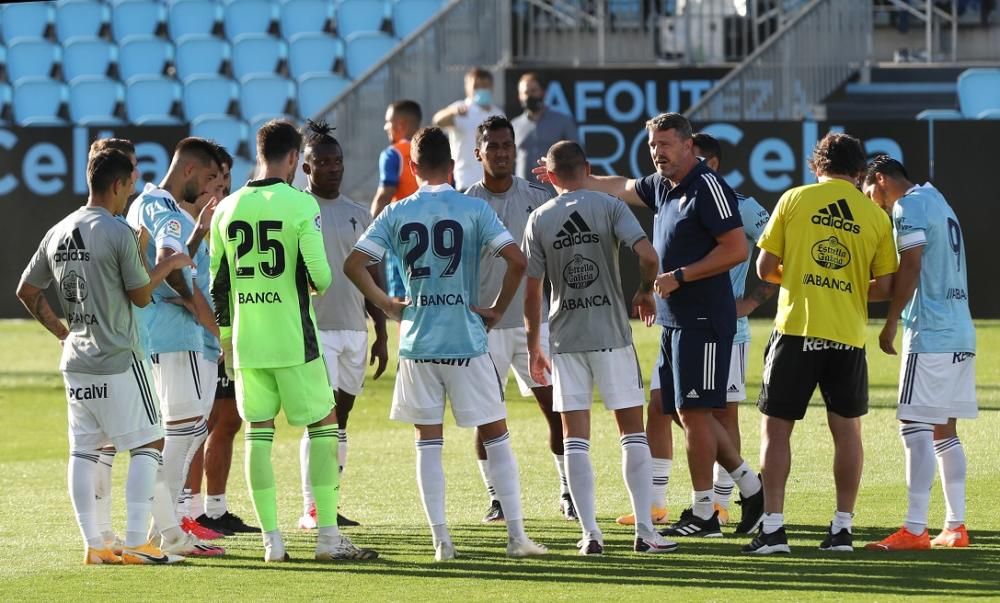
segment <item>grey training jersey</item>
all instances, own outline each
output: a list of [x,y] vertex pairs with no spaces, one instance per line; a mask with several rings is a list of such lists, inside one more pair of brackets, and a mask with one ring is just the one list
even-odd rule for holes
[[323,239],[328,261],[334,275],[332,284],[323,295],[313,299],[318,329],[323,330],[341,330],[366,331],[367,327],[363,293],[343,275],[342,268],[347,257],[351,252],[356,242],[369,226],[372,220],[368,209],[341,195],[332,200],[322,198],[306,189],[319,202]]
[[[514,175],[512,186],[505,193],[495,194],[486,189],[482,182],[476,183],[466,191],[467,195],[485,200],[496,212],[515,241],[522,242],[530,213],[548,201],[551,197],[549,191]],[[506,269],[506,261],[491,254],[483,254],[480,269],[480,286],[479,301],[484,304],[491,304],[500,292]],[[494,328],[500,329],[523,327],[524,282],[523,280],[504,315]]]
[[528,259],[527,276],[540,279],[547,275],[552,284],[550,317],[550,340],[553,353],[581,352],[623,347],[633,343],[625,302],[622,297],[618,257],[619,247],[622,243],[630,248],[646,236],[636,218],[623,202],[606,194],[587,190],[578,190],[558,196],[534,211],[530,216],[525,235],[525,247]]
[[126,223],[103,208],[83,207],[66,217],[48,231],[21,277],[30,285],[45,289],[55,281],[60,304],[71,332],[64,343],[60,367],[63,371],[102,375],[120,374],[128,370],[132,363],[132,352],[140,352],[136,325],[127,291],[142,287],[149,283],[149,276],[140,257],[135,233]]

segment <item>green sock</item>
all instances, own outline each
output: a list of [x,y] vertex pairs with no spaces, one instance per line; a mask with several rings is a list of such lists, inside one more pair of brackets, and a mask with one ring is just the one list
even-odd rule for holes
[[272,532],[278,529],[277,514],[277,505],[274,474],[271,459],[271,454],[275,428],[248,428],[246,430],[246,448],[245,465],[246,477],[256,513],[263,532]]
[[327,425],[308,429],[310,442],[309,463],[309,475],[316,504],[317,518],[317,527],[321,528],[337,525],[337,512],[339,497],[339,467],[337,453],[339,442],[337,425]]

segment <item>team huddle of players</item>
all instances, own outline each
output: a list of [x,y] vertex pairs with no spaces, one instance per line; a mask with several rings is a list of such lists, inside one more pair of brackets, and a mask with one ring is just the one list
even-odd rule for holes
[[[869,165],[858,140],[832,133],[818,143],[810,164],[820,181],[785,192],[771,216],[757,201],[735,193],[717,173],[722,157],[719,143],[670,112],[648,121],[649,149],[657,172],[641,180],[592,175],[583,147],[567,140],[553,145],[533,173],[558,194],[514,175],[515,131],[505,117],[488,117],[476,129],[475,153],[484,178],[461,194],[452,187],[453,154],[444,130],[420,129],[397,152],[409,183],[369,209],[340,194],[344,150],[325,124],[309,123],[305,135],[289,122],[274,120],[257,131],[258,178],[228,195],[228,153],[198,137],[182,140],[160,186],[148,184],[126,211],[138,175],[134,146],[117,138],[95,141],[88,164],[89,202],[49,230],[22,276],[17,295],[32,314],[61,341],[70,420],[70,492],[89,563],[162,564],[225,553],[209,541],[234,532],[257,531],[227,510],[224,493],[235,432],[246,421],[246,475],[268,562],[288,560],[279,525],[271,451],[277,413],[304,430],[300,449],[304,503],[300,528],[317,529],[316,560],[375,559],[376,551],[356,546],[337,527],[356,524],[338,514],[339,476],[347,461],[347,417],[363,385],[370,315],[377,335],[370,353],[379,378],[388,360],[386,317],[400,322],[399,359],[390,418],[415,425],[418,485],[438,562],[458,555],[445,519],[442,455],[446,398],[458,426],[476,428],[479,463],[491,500],[485,521],[505,521],[509,557],[543,556],[548,550],[525,534],[518,469],[507,428],[504,388],[511,367],[523,394],[533,393],[548,422],[563,515],[581,525],[580,555],[603,554],[589,447],[593,388],[614,416],[621,437],[623,476],[632,507],[617,523],[635,526],[635,553],[671,553],[678,537],[718,537],[729,520],[731,492],[738,488],[742,510],[736,533],[756,533],[744,553],[789,553],[783,511],[792,430],[819,385],[835,443],[836,511],[821,550],[853,551],[852,520],[863,465],[860,419],[869,406],[864,335],[868,301],[890,300],[880,347],[893,354],[897,322],[905,321],[898,416],[907,459],[908,514],[901,530],[867,548],[895,550],[929,549],[928,504],[937,456],[948,510],[947,524],[933,545],[968,546],[964,520],[965,459],[954,421],[976,416],[974,377],[975,335],[969,311],[961,230],[954,213],[932,185],[913,186],[900,162],[879,156]],[[749,313],[780,289],[775,329],[766,349],[759,408],[764,415],[760,475],[741,456],[736,403],[745,400]],[[665,494],[672,465],[671,423],[682,426],[693,487],[692,504],[671,524]],[[632,340],[630,309],[649,327],[662,327],[660,353],[650,379],[650,405]],[[121,540],[110,528],[110,470],[115,451],[131,452],[126,490],[127,524]],[[618,253],[623,244],[637,256],[640,284],[630,305],[621,296]],[[762,249],[755,268],[764,283],[744,292],[754,244]],[[43,293],[54,281],[68,326],[55,315]],[[654,211],[651,241],[628,205]],[[300,162],[309,182],[305,192],[289,186]]]

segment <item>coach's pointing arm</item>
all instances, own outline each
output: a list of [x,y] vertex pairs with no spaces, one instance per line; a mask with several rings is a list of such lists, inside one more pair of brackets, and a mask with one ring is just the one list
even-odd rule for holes
[[[591,174],[587,177],[585,188],[618,197],[630,205],[637,207],[649,208],[649,205],[642,200],[636,190],[636,180],[617,175],[601,176]],[[549,183],[546,167],[542,157],[539,161],[539,166],[533,169],[532,172],[540,182]]]

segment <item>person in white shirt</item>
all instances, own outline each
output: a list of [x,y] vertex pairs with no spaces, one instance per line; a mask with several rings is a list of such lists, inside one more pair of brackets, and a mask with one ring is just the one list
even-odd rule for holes
[[466,98],[457,101],[438,111],[433,117],[433,124],[444,129],[448,132],[455,162],[453,175],[456,190],[465,190],[483,178],[483,168],[476,158],[474,152],[477,126],[487,118],[494,115],[504,116],[503,110],[493,103],[494,78],[491,72],[478,67],[469,70],[464,77]]

